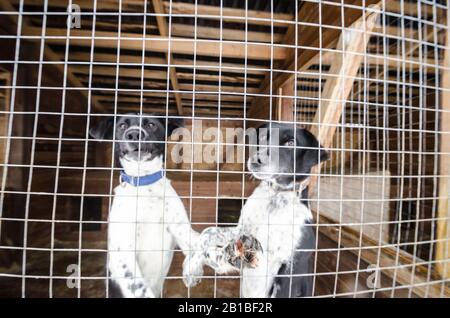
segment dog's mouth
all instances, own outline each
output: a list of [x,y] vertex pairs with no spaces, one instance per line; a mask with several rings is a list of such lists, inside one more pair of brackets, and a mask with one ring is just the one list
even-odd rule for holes
[[139,149],[129,149],[121,151],[121,156],[124,160],[129,161],[149,161],[151,160],[156,156],[150,151]]

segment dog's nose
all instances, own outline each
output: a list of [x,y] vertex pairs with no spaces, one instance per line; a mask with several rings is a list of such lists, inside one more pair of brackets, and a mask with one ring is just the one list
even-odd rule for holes
[[133,131],[128,131],[125,136],[127,140],[132,141],[139,141],[140,139],[140,131],[138,130],[131,130]]

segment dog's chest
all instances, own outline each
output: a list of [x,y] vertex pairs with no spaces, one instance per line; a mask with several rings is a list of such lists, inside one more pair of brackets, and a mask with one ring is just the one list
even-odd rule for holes
[[245,229],[255,236],[259,240],[270,263],[275,262],[286,262],[290,260],[294,249],[301,238],[302,228],[306,220],[311,219],[311,213],[309,209],[302,204],[298,196],[293,192],[285,192],[277,193],[268,187],[263,185],[257,188],[245,205],[242,215],[242,222]]
[[143,221],[162,221],[164,206],[164,199],[162,193],[162,187],[158,186],[151,186],[134,187],[126,183],[124,186],[121,185],[115,188],[115,195],[113,205],[113,209],[111,217],[114,220],[126,222],[127,221],[134,221],[138,222]]
[[253,235],[258,239],[261,244],[263,251],[259,264],[256,268],[244,268],[242,279],[242,295],[245,297],[268,297],[275,276],[283,264],[289,263],[292,259],[296,247],[302,239],[301,235],[305,221],[311,219],[311,212],[306,206],[302,204],[296,193],[292,192],[276,192],[265,184],[261,184],[247,201],[242,212],[240,222],[245,232]]
[[[128,233],[110,233],[111,236],[118,237],[125,235],[135,235],[135,242],[134,247],[137,252],[144,251],[158,251],[169,250],[173,240],[164,223],[165,210],[169,207],[170,203],[169,196],[163,182],[159,182],[150,186],[134,187],[128,184],[122,185],[115,188],[115,195],[113,205],[110,216],[111,229],[114,228],[113,224],[117,223],[121,224],[128,223],[133,230]],[[122,226],[122,230],[126,228]]]

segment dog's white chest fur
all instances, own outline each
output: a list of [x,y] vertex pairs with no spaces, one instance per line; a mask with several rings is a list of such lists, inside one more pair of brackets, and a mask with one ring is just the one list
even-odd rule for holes
[[244,232],[255,236],[259,241],[263,249],[263,255],[258,267],[254,269],[246,268],[243,270],[241,287],[242,297],[267,297],[273,282],[274,275],[277,274],[282,264],[290,261],[297,243],[301,240],[302,227],[306,221],[312,218],[311,212],[305,205],[301,203],[299,196],[293,191],[276,192],[266,183],[262,183],[253,193],[247,201],[242,211],[240,222],[241,226],[245,229]]
[[170,207],[170,200],[178,199],[169,181],[164,178],[154,184],[149,186],[134,187],[128,184],[120,185],[115,188],[115,195],[110,215],[109,238],[109,251],[117,251],[125,249],[136,252],[136,260],[142,274],[155,295],[159,294],[172,259],[175,242],[164,223],[168,222],[165,211]]

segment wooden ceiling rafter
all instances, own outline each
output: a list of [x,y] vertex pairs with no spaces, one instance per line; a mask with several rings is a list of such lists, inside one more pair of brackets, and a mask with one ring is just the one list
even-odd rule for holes
[[[78,78],[68,69],[70,68],[65,68],[64,64],[50,64],[56,71],[58,73],[62,75],[66,74],[66,79],[69,84],[74,87],[81,88],[86,88]],[[88,100],[90,100],[94,109],[99,110],[103,109],[103,105],[99,102],[95,95],[91,95],[87,89],[78,90],[82,96]],[[44,44],[44,59],[51,61],[61,61],[60,56],[52,50],[48,44]],[[17,11],[14,7],[10,2],[6,1],[0,1],[0,10],[12,12]],[[9,25],[17,25],[17,15],[8,15],[7,18],[13,22]],[[22,29],[26,29],[26,28],[30,27],[26,17],[22,21]]]
[[[151,32],[148,37],[153,40],[152,47],[145,59],[148,63],[167,67],[168,61],[164,56],[168,46],[168,33],[167,16],[169,8],[174,18],[171,24],[171,52],[169,72],[170,83],[181,81],[173,90],[178,110],[183,108],[180,95],[187,93],[178,85],[194,79],[188,69],[194,68],[193,60],[189,59],[189,53],[193,53],[192,33],[195,26],[183,23],[194,16],[201,20],[222,21],[226,23],[225,32],[218,32],[218,27],[201,24],[196,26],[197,38],[210,39],[202,42],[209,50],[199,50],[207,57],[230,57],[235,62],[223,61],[220,78],[213,72],[218,72],[217,62],[197,58],[196,80],[214,83],[235,83],[260,84],[259,96],[248,95],[249,106],[248,117],[262,118],[268,116],[267,106],[261,107],[267,103],[269,94],[267,90],[270,83],[270,49],[267,45],[272,41],[281,45],[274,47],[274,59],[272,67],[275,70],[288,70],[293,67],[294,51],[290,45],[295,45],[295,32],[302,35],[298,40],[298,46],[310,46],[311,50],[298,50],[297,64],[302,72],[319,63],[320,50],[314,50],[317,40],[312,25],[318,22],[317,3],[307,1],[303,2],[297,15],[299,23],[294,23],[295,15],[288,13],[248,10],[242,8],[220,7],[171,1],[153,0],[148,2],[149,16],[147,27]],[[137,29],[143,26],[131,21],[122,24],[122,43],[129,46],[120,57],[119,63],[135,63],[140,68],[142,45]],[[104,31],[106,28],[114,30],[112,22],[98,20],[96,36],[96,51],[93,58],[96,62],[110,62],[113,69],[118,60],[116,55],[97,50],[97,47],[108,49],[108,37],[113,43],[116,32]],[[420,68],[423,62],[411,55],[403,60],[392,54],[386,57],[370,53],[367,64],[395,68],[400,63],[407,62],[406,67]],[[382,26],[378,24],[374,29],[372,36],[398,37],[404,33],[407,39],[418,40],[418,30],[411,27],[404,30],[395,25]],[[397,15],[418,16],[418,5],[396,0],[385,2],[385,11],[394,19]],[[340,26],[341,3],[331,3],[323,4],[321,25]],[[245,58],[246,53],[243,45],[236,51],[237,42],[245,40],[245,30],[230,28],[230,23],[237,25],[247,23],[252,27],[247,34],[248,41],[260,41],[260,47],[256,42],[248,46],[248,66],[245,71],[249,76],[244,76],[244,64],[239,62]],[[273,96],[277,95],[280,87],[293,86],[293,73],[275,72],[272,80]],[[47,44],[54,48],[66,46],[66,29],[49,28]],[[347,25],[363,13],[357,8],[361,4],[356,0],[345,0],[344,4],[345,8],[345,24]],[[90,30],[71,30],[71,35],[87,37],[70,39],[70,44],[79,44],[79,48],[90,46]],[[333,27],[323,28],[322,47],[331,49],[336,46],[336,38],[331,35],[340,30]],[[97,3],[97,13],[118,12],[120,2],[116,0],[105,0]],[[122,1],[122,12],[144,12],[143,3],[139,0]],[[167,80],[167,74],[158,70],[151,70],[151,65],[144,72],[146,80]],[[81,64],[67,68],[71,74],[75,70],[75,75],[80,77],[79,82],[84,83],[89,72]],[[41,35],[42,30],[36,26],[38,16],[32,15],[26,18],[35,24],[24,29],[25,34]],[[81,50],[71,50],[69,58],[81,61],[89,61],[91,57],[88,52]],[[120,76],[138,79],[138,75],[132,73],[132,65],[120,66]],[[308,87],[317,89],[320,85],[304,83],[301,75],[296,82],[306,87],[297,87],[297,91],[309,93]],[[110,71],[108,65],[96,66],[94,70],[94,75],[107,76]],[[93,2],[88,0],[78,0],[82,11],[93,11]],[[231,39],[232,46],[221,51],[214,45],[221,36],[226,44]],[[332,51],[325,50],[322,54],[321,61],[323,66],[331,62]],[[49,9],[66,9],[66,3],[57,1],[49,1]],[[25,7],[42,7],[42,0],[26,0]],[[421,16],[427,20],[431,12],[428,4],[422,4]],[[259,31],[272,25],[277,28],[275,34]],[[434,59],[429,59],[425,63],[435,65]],[[86,28],[93,21],[89,20],[82,27]],[[252,61],[259,61],[266,63],[252,65]],[[9,0],[17,6],[20,0]],[[62,61],[61,53],[53,50]],[[213,85],[206,85],[207,90],[211,89]],[[436,13],[442,15],[439,6]],[[236,77],[225,73],[237,73]],[[355,91],[361,91],[361,87],[355,87]],[[283,29],[287,31],[283,34],[278,32]],[[159,35],[155,35],[155,30],[159,30]],[[136,33],[126,32],[133,29]],[[305,104],[313,103],[305,100]],[[369,1],[367,5],[377,0]],[[101,36],[107,36],[103,41]],[[137,55],[131,55],[134,50]],[[153,14],[151,7],[155,9]],[[183,67],[187,68],[185,73]]]
[[[292,71],[292,73],[281,73],[274,78],[267,77],[261,84],[259,94],[264,95],[269,95],[274,94],[282,87],[292,82],[295,76],[295,72],[305,71],[309,68],[321,53],[321,48],[331,48],[334,44],[340,33],[340,29],[330,28],[326,28],[322,30],[322,36],[318,37],[316,28],[307,27],[299,24],[297,34],[303,34],[297,41],[297,46],[308,46],[312,48],[316,47],[318,49],[298,50],[298,57],[291,56],[285,64],[284,70]],[[269,110],[270,106],[270,102],[268,96],[254,99],[249,111],[248,117],[258,119],[269,118],[271,115]],[[321,23],[325,25],[341,25],[341,6],[331,6],[325,11],[322,8],[322,19]],[[301,21],[315,23],[317,18],[317,3],[305,2],[298,15],[298,20]],[[363,15],[362,10],[353,11],[347,12],[345,16],[345,26],[349,26]],[[380,2],[377,0],[367,0],[366,6]],[[346,0],[345,4],[354,4],[358,2],[357,0]],[[288,30],[287,35],[291,34],[295,34],[295,27],[294,30]]]
[[[273,57],[276,60],[282,60],[286,58],[288,48],[280,46],[271,48],[269,44],[265,43],[253,43],[247,44],[234,41],[223,41],[219,43],[215,41],[198,39],[198,40],[176,37],[172,37],[151,35],[146,37],[145,41],[152,45],[145,45],[146,52],[155,52],[164,53],[168,51],[169,41],[172,54],[176,53],[181,54],[193,55],[195,50],[199,55],[214,57],[221,56],[225,58],[240,59],[242,60],[246,58],[257,60],[269,60]],[[66,36],[67,32],[66,28],[46,28],[46,39],[54,44],[65,44],[68,38],[71,45],[85,47],[89,47],[92,35],[90,30],[72,29],[69,37]],[[121,49],[142,52],[142,44],[144,40],[142,34],[125,33],[121,33],[120,40]],[[118,37],[117,32],[103,31],[96,31],[95,38],[95,46],[99,48],[105,48],[109,49],[117,45]],[[41,37],[42,28],[38,27],[30,27],[23,28],[24,35],[31,39],[35,36]],[[273,56],[271,52],[273,48]]]

